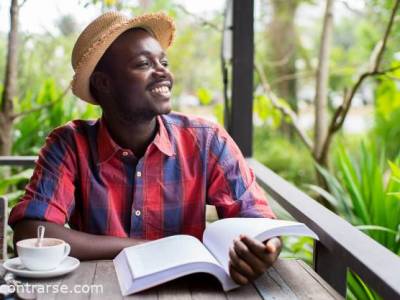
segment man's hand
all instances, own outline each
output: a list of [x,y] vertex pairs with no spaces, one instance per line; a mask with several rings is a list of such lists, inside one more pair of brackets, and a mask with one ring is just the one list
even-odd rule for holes
[[233,245],[230,249],[229,254],[230,258],[229,267],[231,277],[237,284],[244,285],[260,276],[275,262],[278,257],[282,247],[282,243],[280,237],[275,237],[268,240],[265,244],[242,234],[238,239],[235,239]]

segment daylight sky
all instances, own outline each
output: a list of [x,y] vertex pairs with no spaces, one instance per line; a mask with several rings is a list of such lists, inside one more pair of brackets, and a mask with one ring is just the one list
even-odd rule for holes
[[[20,13],[20,18],[21,30],[27,32],[42,32],[54,28],[55,21],[62,15],[73,14],[81,24],[86,24],[99,15],[99,8],[92,6],[83,9],[83,4],[79,4],[79,0],[27,0]],[[190,12],[202,14],[212,11],[218,10],[222,10],[226,0],[178,0],[174,2],[183,4]],[[0,32],[7,32],[9,28],[9,7],[11,0],[0,0]],[[80,1],[84,3],[86,1]]]
[[[99,7],[90,6],[86,8],[78,2],[87,2],[84,0],[27,0],[20,13],[20,21],[21,31],[35,33],[39,33],[48,31],[53,32],[56,30],[54,25],[57,19],[62,15],[73,14],[82,26],[82,28],[92,20],[99,15],[100,11]],[[176,0],[173,2],[182,4],[190,12],[204,16],[213,11],[222,11],[225,5],[226,0]],[[300,22],[306,22],[315,18],[319,18],[323,11],[324,1],[318,0],[317,4],[312,7],[303,7],[298,13],[301,17],[297,20]],[[11,0],[0,0],[0,32],[8,32],[9,28],[9,8]],[[342,15],[348,14],[349,10],[342,4],[346,1],[337,1],[335,8],[336,17]],[[365,0],[347,0],[348,5],[355,9],[362,9]],[[255,1],[257,16],[257,8],[260,1]],[[133,4],[135,0],[130,0]]]

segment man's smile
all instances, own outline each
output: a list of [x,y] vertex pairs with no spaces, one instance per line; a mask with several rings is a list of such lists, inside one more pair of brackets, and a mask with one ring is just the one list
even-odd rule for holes
[[151,85],[149,88],[151,94],[158,96],[161,96],[165,98],[170,98],[171,96],[171,88],[172,86],[171,81],[162,81]]

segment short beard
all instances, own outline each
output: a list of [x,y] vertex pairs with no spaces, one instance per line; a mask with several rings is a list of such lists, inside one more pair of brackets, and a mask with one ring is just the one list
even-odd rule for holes
[[122,123],[128,125],[134,125],[149,122],[153,120],[157,116],[170,113],[172,109],[171,108],[166,111],[160,112],[152,111],[146,110],[148,111],[133,112],[135,113],[129,112],[128,111],[128,110],[119,111],[119,118]]
[[148,111],[146,112],[139,112],[131,113],[127,111],[120,111],[120,117],[119,119],[125,124],[133,125],[135,124],[148,122],[154,119],[157,115],[157,114]]

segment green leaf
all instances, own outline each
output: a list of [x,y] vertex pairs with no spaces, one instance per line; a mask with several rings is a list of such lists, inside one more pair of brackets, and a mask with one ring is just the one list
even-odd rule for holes
[[338,203],[339,201],[331,194],[322,188],[316,185],[311,185],[311,184],[309,185],[305,185],[307,186],[312,190],[314,191],[326,199],[333,207],[337,207],[339,205]]
[[206,106],[207,105],[211,104],[213,98],[212,95],[211,91],[205,88],[199,88],[197,91],[197,97],[198,97],[201,104]]
[[16,184],[23,180],[27,180],[31,177],[33,173],[33,169],[27,169],[19,173],[13,175],[7,178],[2,179],[0,182],[0,191],[5,191],[7,188],[8,187]]
[[375,230],[376,231],[382,231],[396,235],[399,233],[396,231],[386,227],[375,225],[359,225],[355,227],[363,231]]

